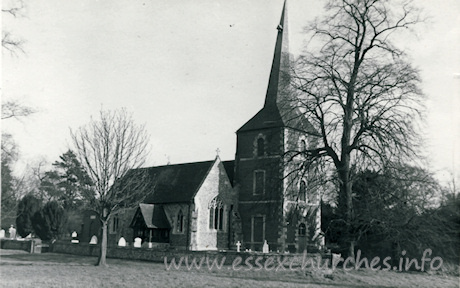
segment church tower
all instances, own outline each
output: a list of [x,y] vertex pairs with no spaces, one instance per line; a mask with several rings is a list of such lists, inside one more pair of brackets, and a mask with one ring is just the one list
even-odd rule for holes
[[289,86],[289,72],[292,57],[289,51],[287,6],[285,1],[280,22],[277,28],[277,37],[269,81],[263,108],[237,131],[237,145],[235,161],[235,185],[239,192],[239,212],[241,218],[244,248],[258,251],[262,251],[262,246],[266,240],[272,251],[282,251],[301,252],[318,237],[320,229],[320,216],[319,195],[308,189],[308,172],[294,170],[303,159],[300,153],[288,162],[285,155],[301,151],[315,144],[316,133],[311,125],[294,104],[293,90]]

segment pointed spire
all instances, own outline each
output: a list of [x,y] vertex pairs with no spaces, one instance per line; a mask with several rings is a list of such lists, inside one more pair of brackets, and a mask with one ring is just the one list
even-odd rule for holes
[[303,115],[292,106],[292,90],[289,86],[290,82],[289,75],[292,56],[289,52],[288,29],[288,19],[287,0],[285,0],[279,25],[277,27],[278,32],[268,86],[265,101],[264,107],[238,130],[238,133],[257,129],[273,127],[295,127],[296,129],[305,130],[302,118],[299,116]]
[[278,31],[271,71],[267,91],[264,107],[267,108],[271,108],[268,106],[275,106],[280,100],[280,93],[283,88],[286,84],[286,73],[288,73],[290,58],[289,50],[288,31],[288,23],[287,0],[285,0],[281,16],[280,22],[277,28]]

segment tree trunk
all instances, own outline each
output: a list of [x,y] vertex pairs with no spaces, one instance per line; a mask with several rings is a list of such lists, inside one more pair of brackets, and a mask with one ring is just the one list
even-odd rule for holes
[[97,266],[107,266],[106,260],[107,246],[107,227],[108,221],[106,220],[102,220],[102,237],[100,251],[100,255],[99,257]]
[[350,262],[355,263],[355,242],[354,240],[350,240],[349,246],[349,250],[348,254],[349,258],[350,256],[353,260]]
[[355,243],[352,231],[353,213],[353,203],[352,188],[352,184],[350,180],[349,155],[343,155],[342,160],[342,165],[339,170],[340,189],[339,202],[339,207],[341,207],[341,213],[345,220],[345,233],[344,237],[345,243],[348,247],[348,256],[355,258],[354,248]]

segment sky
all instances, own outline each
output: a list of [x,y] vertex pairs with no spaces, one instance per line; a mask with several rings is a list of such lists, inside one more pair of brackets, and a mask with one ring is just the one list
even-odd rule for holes
[[[182,163],[215,159],[217,147],[223,160],[234,159],[236,144],[236,130],[262,108],[268,81],[278,24],[283,4],[283,0],[155,0],[151,1],[125,0],[81,0],[77,1],[47,0],[25,1],[24,17],[15,18],[2,14],[3,29],[24,40],[24,52],[13,55],[2,50],[2,101],[13,99],[34,108],[37,112],[23,119],[2,121],[2,131],[12,134],[19,148],[20,156],[15,168],[15,173],[22,174],[25,167],[43,159],[51,163],[71,147],[70,130],[84,125],[102,109],[114,109],[125,107],[132,113],[136,123],[145,125],[150,135],[151,151],[145,166]],[[428,168],[436,172],[444,182],[454,170],[458,177],[460,169],[460,25],[460,0],[416,0],[416,4],[422,8],[430,18],[419,27],[417,34],[403,39],[398,44],[405,48],[414,63],[420,70],[423,81],[422,88],[428,99],[428,111],[423,134],[426,140],[424,155],[428,157]],[[316,17],[321,15],[324,1],[310,0],[289,0],[288,7],[291,52],[295,55],[301,54],[305,47],[304,27]]]

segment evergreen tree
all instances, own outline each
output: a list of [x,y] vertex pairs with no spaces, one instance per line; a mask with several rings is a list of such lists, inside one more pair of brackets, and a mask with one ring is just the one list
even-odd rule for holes
[[32,221],[33,227],[35,232],[39,238],[46,241],[49,240],[57,239],[60,234],[62,234],[64,225],[66,221],[66,212],[62,206],[56,201],[50,201],[39,211],[34,214]]
[[81,165],[73,151],[70,150],[60,156],[60,160],[53,163],[54,170],[45,172],[45,176],[41,183],[40,188],[41,191],[48,195],[48,198],[59,202],[65,210],[78,208],[84,203],[85,199],[92,199],[91,195],[92,191],[91,187],[92,183],[89,177]]
[[41,201],[32,194],[27,194],[19,201],[16,221],[17,229],[18,234],[22,237],[25,237],[34,232],[32,222],[33,222],[32,218],[34,217],[35,213],[39,211],[41,207]]

